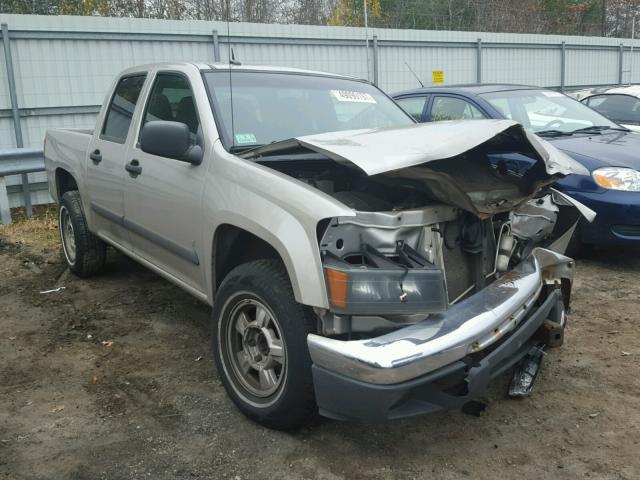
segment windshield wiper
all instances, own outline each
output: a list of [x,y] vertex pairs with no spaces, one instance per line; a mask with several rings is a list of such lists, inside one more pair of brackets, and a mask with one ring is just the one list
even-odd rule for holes
[[265,145],[259,144],[253,144],[251,145],[234,145],[229,148],[229,152],[233,154],[240,153],[244,153],[261,147]]
[[547,137],[569,136],[573,134],[573,132],[566,132],[555,129],[551,129],[549,130],[545,130],[534,132],[536,135],[544,137],[549,136]]
[[586,127],[575,131],[579,132],[586,131],[590,131],[593,129],[598,131],[611,130],[627,132],[630,132],[631,130],[625,127],[619,126],[614,127],[612,126],[598,126],[594,127]]
[[608,126],[588,126],[590,127],[585,127],[574,130],[571,132],[572,134],[579,133],[600,133],[605,130],[612,129],[614,129],[612,127]]

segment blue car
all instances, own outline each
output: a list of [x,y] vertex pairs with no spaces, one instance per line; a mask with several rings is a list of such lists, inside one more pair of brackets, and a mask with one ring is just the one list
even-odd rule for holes
[[[640,135],[613,122],[592,109],[561,93],[537,87],[499,84],[482,84],[424,88],[401,92],[391,95],[418,122],[466,119],[512,119],[522,124],[524,128],[548,141],[586,167],[591,175],[571,175],[558,182],[556,187],[594,210],[598,215],[593,223],[581,222],[572,241],[574,248],[580,245],[607,245],[640,244]],[[526,169],[525,164],[518,167]]]

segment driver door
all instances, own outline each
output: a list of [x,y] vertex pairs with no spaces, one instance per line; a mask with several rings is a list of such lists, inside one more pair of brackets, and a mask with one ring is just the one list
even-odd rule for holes
[[[193,165],[186,162],[147,153],[141,150],[139,142],[135,142],[128,156],[129,163],[137,165],[136,171],[127,174],[124,204],[126,225],[130,231],[134,252],[172,276],[199,291],[204,292],[205,278],[201,267],[203,246],[201,242],[203,225],[201,204],[206,172],[206,162],[200,165]],[[140,127],[136,133],[139,137],[141,128],[148,122],[158,120],[181,122],[188,126],[194,140],[200,131],[200,120],[193,90],[186,74],[180,72],[158,71],[155,76],[140,123]]]

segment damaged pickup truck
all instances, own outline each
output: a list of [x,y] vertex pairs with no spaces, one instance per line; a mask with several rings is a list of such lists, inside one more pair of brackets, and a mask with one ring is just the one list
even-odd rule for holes
[[[109,244],[213,306],[212,323],[213,352],[219,375],[232,401],[249,417],[272,428],[295,429],[317,411],[331,418],[368,421],[395,418],[460,407],[479,395],[493,378],[517,366],[511,393],[525,395],[534,379],[540,350],[562,343],[575,262],[562,255],[580,215],[594,219],[591,211],[550,186],[560,177],[584,171],[575,161],[510,120],[480,120],[417,125],[392,100],[368,82],[316,72],[260,67],[195,64],[169,64],[131,68],[117,78],[98,116],[96,130],[60,129],[46,133],[45,158],[51,193],[59,205],[60,232],[64,255],[71,270],[83,278],[101,271]],[[532,167],[515,175],[512,165],[525,158]]]

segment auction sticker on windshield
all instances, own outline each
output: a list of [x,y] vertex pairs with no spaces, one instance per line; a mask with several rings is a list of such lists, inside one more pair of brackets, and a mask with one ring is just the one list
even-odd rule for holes
[[368,93],[352,91],[338,90],[331,90],[330,92],[333,97],[342,102],[369,103],[377,103],[373,96]]
[[545,96],[548,97],[564,97],[565,95],[559,92],[549,91],[541,91],[540,93]]

